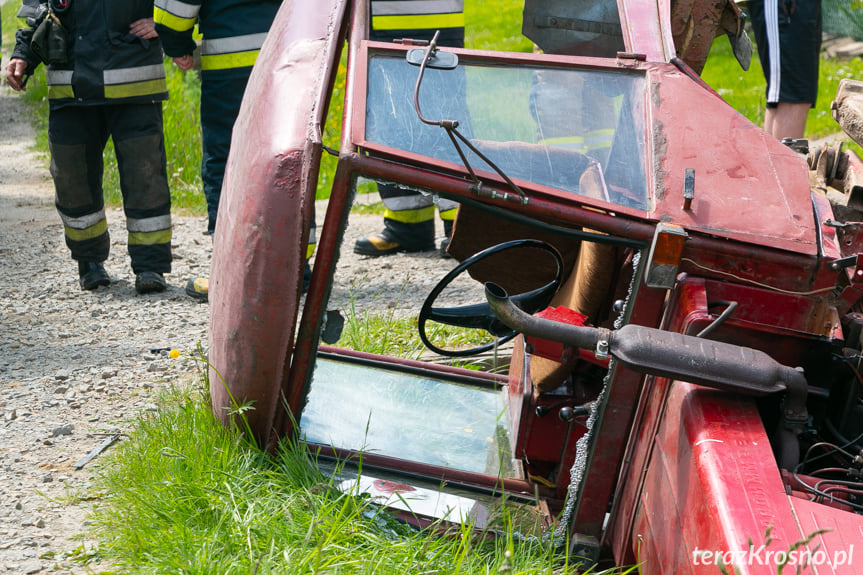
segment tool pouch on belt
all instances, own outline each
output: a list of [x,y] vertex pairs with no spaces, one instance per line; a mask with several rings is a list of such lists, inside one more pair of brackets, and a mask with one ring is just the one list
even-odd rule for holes
[[67,31],[55,14],[49,3],[45,8],[41,21],[37,19],[37,24],[30,43],[31,51],[43,62],[48,65],[63,64],[68,63],[67,52]]

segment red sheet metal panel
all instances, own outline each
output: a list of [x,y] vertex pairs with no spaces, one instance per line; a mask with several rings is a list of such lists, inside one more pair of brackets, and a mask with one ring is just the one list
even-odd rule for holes
[[820,531],[824,531],[814,537],[808,548],[812,550],[811,563],[817,568],[812,570],[820,575],[839,573],[850,575],[863,573],[863,522],[860,515],[797,498],[791,498],[792,506],[802,532],[808,536]]
[[[656,217],[684,227],[724,237],[809,255],[817,254],[817,241],[806,159],[761,130],[715,95],[697,84],[675,67],[666,65],[657,69],[653,78],[653,142],[656,183]],[[684,175],[687,168],[695,169],[695,191],[690,210],[684,208]]]
[[210,369],[211,392],[215,413],[224,420],[235,402],[252,401],[254,409],[246,414],[253,433],[262,441],[269,439],[282,379],[289,362],[298,307],[308,231],[313,208],[316,170],[320,152],[320,104],[327,81],[334,35],[339,31],[345,0],[320,0],[313,3],[287,0],[282,5],[255,66],[234,131],[215,237],[210,286]]
[[[775,574],[782,557],[790,557],[795,543],[814,531],[816,515],[823,523],[825,515],[850,514],[821,506],[811,516],[810,525],[802,525],[794,511],[807,503],[787,496],[758,413],[753,401],[677,381],[672,388],[639,501],[630,546],[643,564],[641,573],[718,573],[718,563],[734,564],[741,574],[754,573]],[[852,516],[842,527],[860,534],[861,518]],[[800,549],[794,557],[803,558],[804,549]],[[839,539],[836,546],[848,543]],[[828,572],[820,568],[810,572]]]
[[671,32],[668,2],[663,0],[618,0],[625,45],[630,53],[643,54],[648,62],[667,62],[675,55],[671,38]]

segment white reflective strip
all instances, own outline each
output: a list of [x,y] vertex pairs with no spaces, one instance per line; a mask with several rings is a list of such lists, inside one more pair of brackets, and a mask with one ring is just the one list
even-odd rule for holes
[[65,226],[74,229],[81,230],[88,229],[106,218],[104,208],[98,212],[75,218],[65,215],[61,213],[60,216],[62,221]]
[[780,46],[778,24],[778,2],[775,0],[765,0],[764,5],[766,31],[767,35],[768,55],[770,68],[769,73],[769,87],[766,99],[768,103],[778,103],[779,99],[781,83],[781,65]]
[[433,205],[432,201],[430,197],[422,194],[416,194],[416,195],[382,198],[384,205],[391,211],[396,212],[414,210],[428,207]]
[[127,231],[132,232],[145,233],[166,230],[171,228],[171,218],[170,214],[166,214],[166,215],[140,219],[127,218],[127,224],[126,222]]
[[202,56],[207,55],[213,55],[235,53],[261,49],[267,34],[267,32],[233,37],[204,40],[202,41],[201,50]]
[[46,72],[46,78],[47,84],[52,86],[57,85],[71,85],[72,82],[73,70],[60,70],[48,69]]
[[372,16],[389,16],[412,15],[458,13],[464,11],[464,4],[463,0],[395,0],[377,1],[373,0],[371,3]]
[[155,6],[175,16],[186,19],[196,18],[200,9],[200,4],[190,4],[176,0],[156,0]]
[[165,70],[162,63],[150,65],[130,68],[126,68],[110,70],[104,70],[103,75],[105,85],[113,85],[152,80],[165,78]]
[[441,197],[439,199],[437,204],[439,212],[442,214],[448,211],[457,209],[459,206],[458,202]]

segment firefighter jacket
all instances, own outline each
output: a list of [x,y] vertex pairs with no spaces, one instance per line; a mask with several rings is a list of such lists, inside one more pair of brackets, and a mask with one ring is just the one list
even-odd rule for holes
[[370,39],[380,41],[391,41],[395,39],[408,38],[423,40],[430,40],[439,29],[438,45],[456,47],[464,47],[464,0],[371,0],[372,29]]
[[[152,17],[153,0],[68,0],[63,11],[56,14],[67,33],[67,64],[48,65],[46,74],[48,97],[53,107],[72,104],[85,105],[148,103],[165,100],[168,96],[163,61],[163,55],[158,39],[144,39],[129,33],[130,25],[136,20]],[[29,47],[33,29],[27,28],[18,31],[12,57],[27,60],[30,73],[38,66],[39,60]],[[31,18],[38,14],[40,0],[24,0],[18,18]]]
[[171,57],[179,57],[193,53],[196,47],[192,34],[196,21],[202,37],[201,52],[201,69],[205,72],[247,67],[251,67],[255,61],[269,29],[281,4],[280,0],[156,0],[154,17],[159,35],[166,54]]

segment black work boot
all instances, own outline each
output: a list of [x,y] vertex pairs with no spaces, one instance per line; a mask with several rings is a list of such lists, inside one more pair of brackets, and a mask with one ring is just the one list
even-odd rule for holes
[[79,284],[82,290],[94,290],[101,286],[108,286],[110,283],[110,279],[102,263],[96,262],[78,261]]
[[418,252],[434,250],[434,221],[430,220],[411,224],[400,222],[385,218],[384,223],[384,228],[381,233],[357,240],[354,247],[354,253],[369,256],[380,256],[389,255],[400,252]]
[[198,276],[189,279],[185,287],[185,293],[198,302],[208,302],[209,282],[208,277],[204,276]]
[[138,294],[143,294],[160,292],[164,291],[167,287],[166,281],[161,273],[150,271],[147,271],[136,274],[135,289]]

